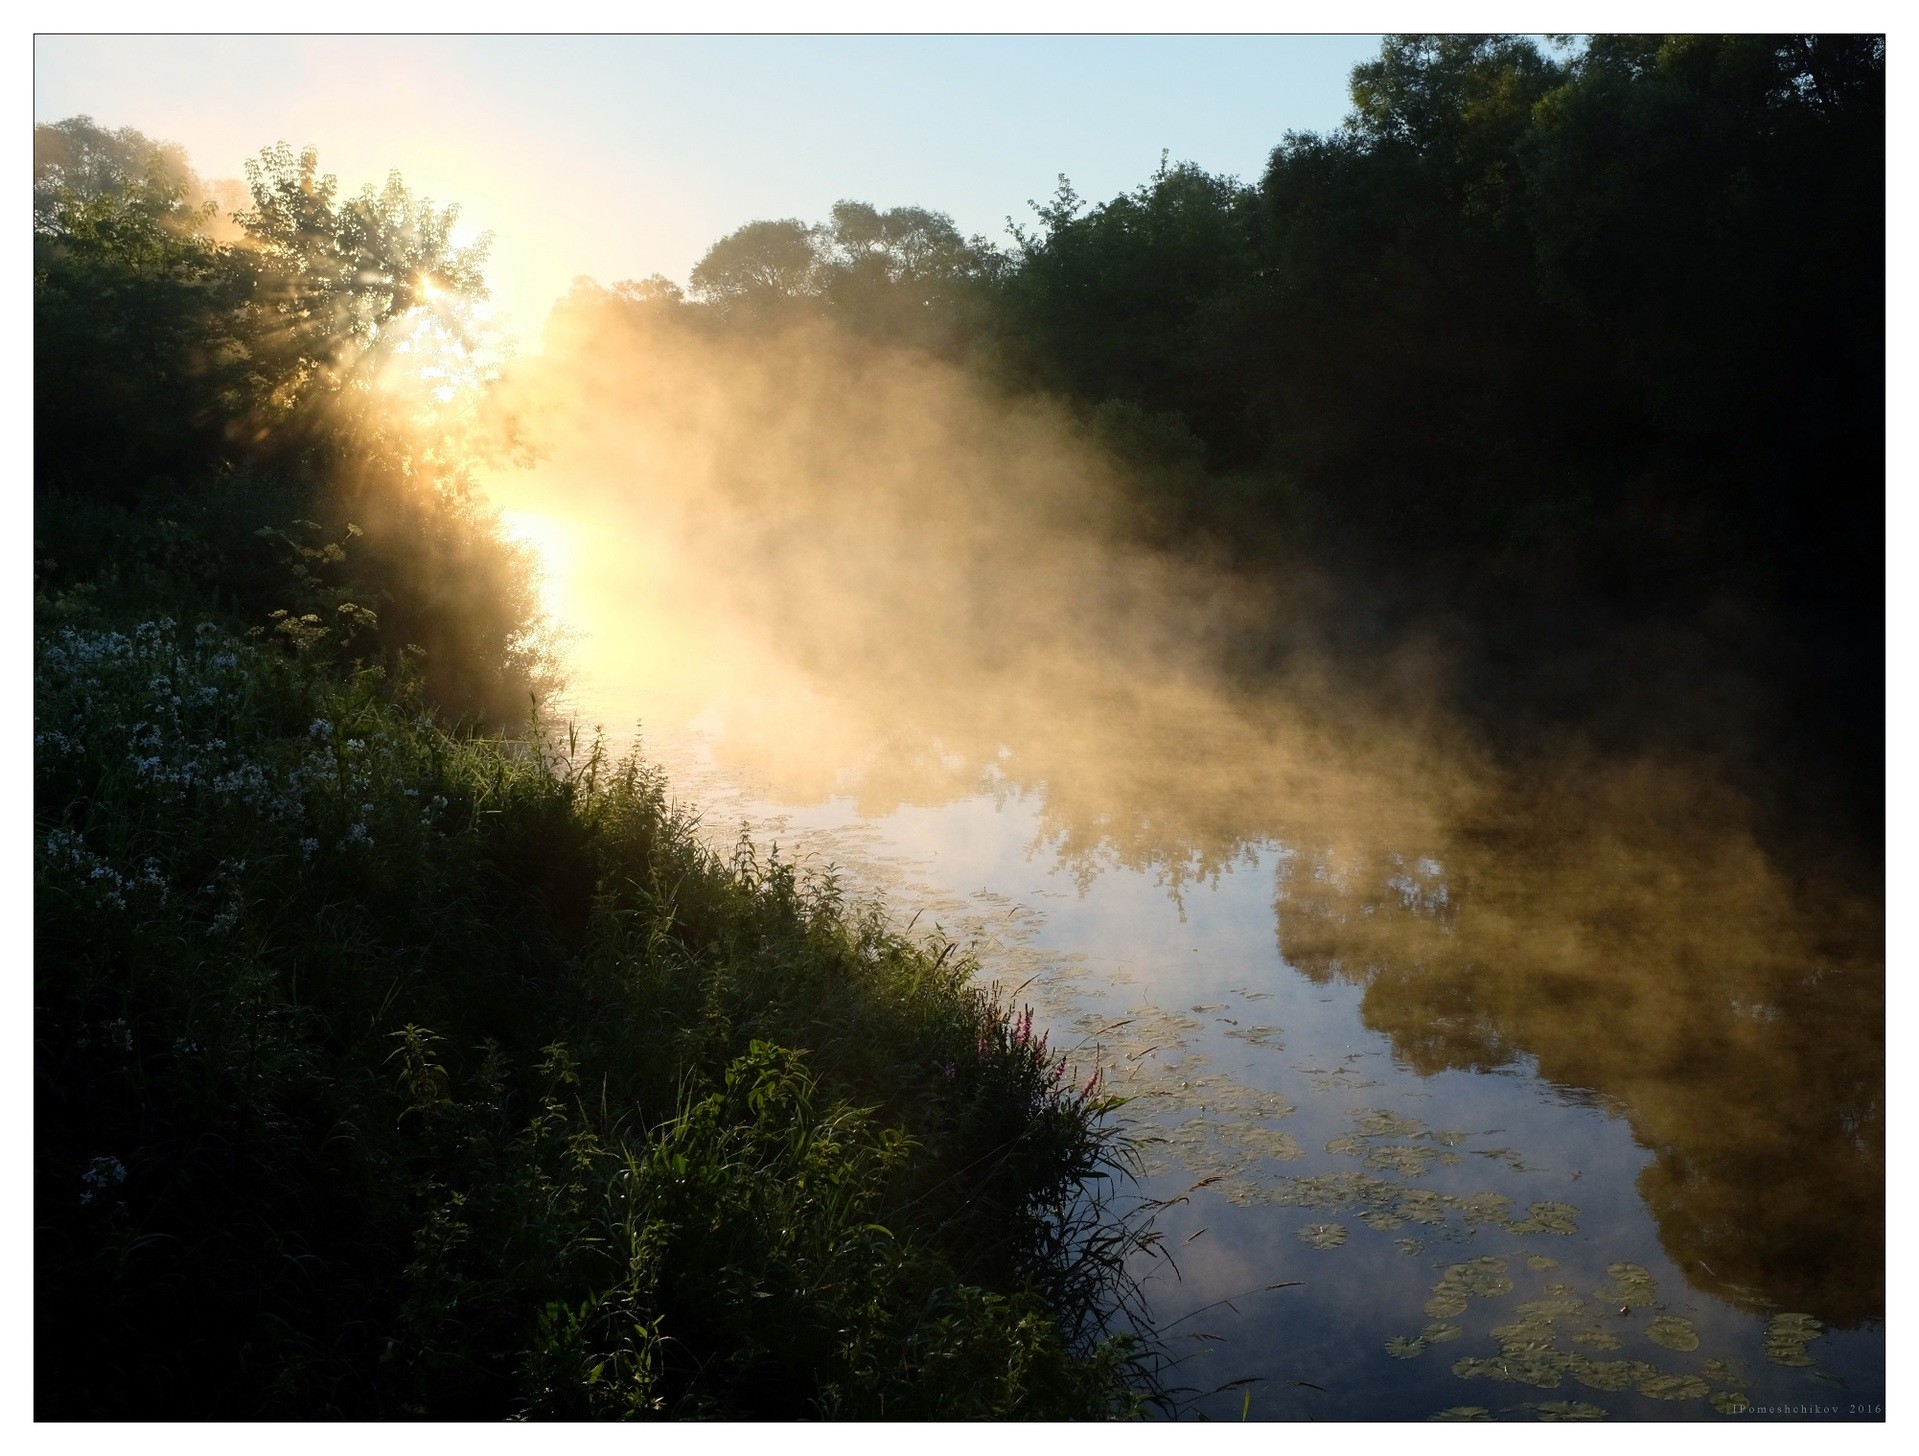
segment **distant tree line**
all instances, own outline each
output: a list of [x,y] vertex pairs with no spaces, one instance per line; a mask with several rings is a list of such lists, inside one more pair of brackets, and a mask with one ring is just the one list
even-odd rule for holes
[[596,296],[609,305],[673,308],[727,328],[775,326],[807,313],[972,362],[1012,388],[1047,390],[1074,402],[1138,481],[1144,531],[1255,567],[1310,560],[1355,584],[1353,619],[1384,642],[1415,624],[1449,624],[1462,648],[1461,693],[1512,725],[1566,719],[1705,748],[1730,739],[1747,756],[1776,762],[1782,740],[1863,766],[1841,790],[1854,817],[1876,814],[1883,692],[1884,40],[1867,36],[1600,36],[1551,48],[1501,36],[1395,36],[1352,74],[1352,114],[1331,134],[1289,133],[1253,183],[1166,162],[1133,192],[1091,206],[1065,181],[1003,251],[925,210],[840,203],[828,223],[752,222],[718,242],[692,272],[690,301],[660,280]]

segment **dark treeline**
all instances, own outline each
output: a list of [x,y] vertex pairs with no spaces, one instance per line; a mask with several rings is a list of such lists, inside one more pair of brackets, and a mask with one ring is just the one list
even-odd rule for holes
[[1517,750],[1578,733],[1605,748],[1710,754],[1761,801],[1777,831],[1820,828],[1868,849],[1879,839],[1883,763],[1884,49],[1877,37],[1599,37],[1557,55],[1513,37],[1396,37],[1352,76],[1352,115],[1335,133],[1288,135],[1251,184],[1167,162],[1134,192],[1090,206],[1066,182],[1003,252],[927,210],[840,203],[828,222],[755,221],[719,242],[692,272],[692,302],[659,278],[572,300],[699,313],[721,327],[763,327],[823,312],[866,334],[974,361],[1009,386],[1073,398],[1139,481],[1143,532],[1257,571],[1309,565],[1337,582],[1336,607],[1315,625],[1363,679],[1370,659],[1414,634],[1444,655],[1450,700]]

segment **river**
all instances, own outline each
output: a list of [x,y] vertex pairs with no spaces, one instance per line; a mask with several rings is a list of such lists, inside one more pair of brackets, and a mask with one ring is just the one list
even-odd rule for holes
[[[1871,926],[1840,928],[1829,945],[1811,944],[1779,885],[1746,857],[1572,835],[1561,853],[1431,825],[1416,843],[1292,839],[1276,806],[1237,802],[1225,838],[1198,838],[1192,802],[1087,801],[1084,787],[1022,781],[1011,743],[984,759],[929,742],[782,779],[764,750],[770,729],[740,733],[734,701],[649,724],[644,745],[722,847],[740,832],[886,903],[899,925],[960,943],[1085,1066],[1100,1066],[1143,1153],[1143,1177],[1116,1200],[1160,1199],[1161,1253],[1137,1267],[1189,1418],[1872,1418],[1884,1402],[1882,1016]],[[1101,783],[1153,784],[1176,765],[1103,760]],[[621,694],[585,683],[574,705],[609,709]]]

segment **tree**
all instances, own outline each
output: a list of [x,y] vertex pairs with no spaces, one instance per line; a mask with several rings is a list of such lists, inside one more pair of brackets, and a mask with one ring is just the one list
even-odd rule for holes
[[816,230],[795,219],[750,222],[715,243],[693,269],[690,278],[694,295],[723,313],[738,309],[760,311],[819,295],[822,281]]

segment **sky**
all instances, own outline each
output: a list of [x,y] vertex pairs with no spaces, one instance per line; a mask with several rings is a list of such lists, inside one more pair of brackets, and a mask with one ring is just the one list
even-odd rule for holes
[[680,282],[712,242],[749,220],[790,216],[817,221],[841,198],[946,211],[964,231],[1006,243],[1006,218],[1031,222],[1030,200],[1050,197],[1062,172],[1088,200],[1104,200],[1147,179],[1161,154],[1251,180],[1288,130],[1328,130],[1345,116],[1350,67],[1377,54],[1378,36],[968,36],[284,37],[40,35],[34,43],[35,122],[82,115],[182,144],[203,177],[240,177],[244,159],[277,140],[312,146],[349,192],[397,167],[417,192],[463,206],[462,233],[495,233],[488,278],[508,323],[530,343],[549,305],[582,273],[606,283],[660,273]]

